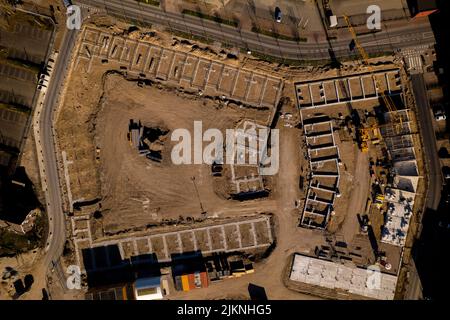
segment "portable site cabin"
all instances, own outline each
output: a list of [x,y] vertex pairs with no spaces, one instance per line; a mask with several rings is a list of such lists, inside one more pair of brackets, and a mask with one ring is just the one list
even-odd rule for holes
[[134,284],[134,291],[136,300],[159,300],[163,299],[163,295],[161,287],[161,277],[151,277],[149,278],[145,278],[137,279]]

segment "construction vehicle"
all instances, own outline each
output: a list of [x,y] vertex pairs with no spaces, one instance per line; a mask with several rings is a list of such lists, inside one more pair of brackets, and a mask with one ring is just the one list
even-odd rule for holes
[[15,12],[15,7],[16,3],[13,1],[0,0],[0,7],[2,12],[8,15],[13,15]]
[[370,126],[362,128],[359,129],[361,142],[361,149],[364,151],[363,149],[364,145],[367,149],[369,140],[374,145],[378,145],[380,142],[381,135],[379,130],[380,126],[375,124]]
[[368,152],[368,141],[370,141],[370,136],[368,131],[367,128],[359,128],[360,150],[361,149],[362,152]]
[[361,57],[364,63],[368,69],[376,86],[376,90],[381,97],[392,118],[392,122],[394,123],[394,128],[398,128],[398,125],[402,126],[402,121],[401,117],[397,114],[397,110],[390,96],[385,94],[385,89],[382,85],[380,81],[375,76],[373,67],[369,64],[369,57],[367,53],[364,48],[360,44],[356,32],[353,27],[348,16],[344,15],[343,17],[352,36],[355,45],[358,50]]
[[379,126],[377,125],[372,125],[369,130],[372,130],[373,136],[373,138],[371,138],[371,141],[373,145],[377,145],[380,144],[381,132],[380,134]]
[[385,196],[382,194],[377,194],[374,202],[376,205],[378,209],[380,209],[385,201]]

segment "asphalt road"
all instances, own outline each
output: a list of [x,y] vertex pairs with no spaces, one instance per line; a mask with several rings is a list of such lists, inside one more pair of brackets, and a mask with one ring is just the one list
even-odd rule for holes
[[443,181],[440,163],[437,149],[432,117],[425,82],[423,74],[415,74],[411,75],[414,94],[416,101],[418,113],[418,117],[421,129],[425,160],[427,162],[429,182],[427,193],[427,207],[431,209],[436,210],[438,207],[440,200]]
[[67,30],[60,48],[58,57],[55,63],[52,80],[50,81],[46,95],[40,121],[41,126],[39,129],[41,137],[44,159],[45,171],[48,190],[47,189],[48,215],[50,220],[49,233],[49,245],[46,257],[46,263],[49,264],[53,261],[57,261],[62,254],[66,238],[65,221],[65,217],[62,206],[56,155],[55,150],[55,143],[53,133],[53,117],[68,65],[70,55],[74,45],[76,36],[76,31],[71,31]]
[[[157,24],[166,26],[170,29],[210,38],[221,42],[231,44],[257,52],[286,59],[309,60],[325,60],[330,58],[328,41],[320,42],[298,42],[278,39],[260,34],[207,20],[203,20],[197,17],[162,11],[159,7],[148,5],[132,0],[75,0],[74,4],[82,4],[103,9],[110,15],[124,18],[128,21],[132,19],[151,24]],[[360,35],[358,39],[368,53],[392,52],[398,49],[415,46],[433,44],[435,40],[429,23],[405,22],[405,25],[384,30],[375,34]],[[345,39],[330,40],[336,58],[341,58],[356,54],[348,49],[351,38],[350,32]]]

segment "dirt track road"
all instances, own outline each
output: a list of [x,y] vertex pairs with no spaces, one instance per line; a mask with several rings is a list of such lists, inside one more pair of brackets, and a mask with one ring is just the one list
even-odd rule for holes
[[353,179],[350,199],[348,207],[348,212],[342,225],[340,231],[344,236],[345,240],[350,243],[355,235],[358,233],[359,225],[357,218],[357,214],[363,214],[364,212],[370,185],[370,177],[368,169],[368,154],[360,152],[357,155],[355,170],[356,174]]
[[315,243],[322,240],[320,233],[297,227],[298,215],[294,207],[294,202],[298,195],[298,185],[300,162],[300,138],[298,129],[290,129],[282,127],[280,131],[280,169],[275,190],[275,196],[277,200],[277,208],[274,213],[277,245],[268,258],[262,262],[255,265],[255,273],[242,276],[241,278],[225,280],[214,284],[207,288],[193,290],[189,292],[171,292],[170,299],[212,299],[235,298],[249,298],[248,287],[251,284],[264,287],[269,300],[286,299],[320,299],[316,297],[292,291],[286,288],[281,280],[287,262],[287,258],[291,253],[304,251]]

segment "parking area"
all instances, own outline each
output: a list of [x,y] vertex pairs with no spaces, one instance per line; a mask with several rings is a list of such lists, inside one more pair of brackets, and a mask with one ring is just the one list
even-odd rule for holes
[[35,93],[40,65],[44,62],[51,36],[51,28],[44,21],[30,15],[18,11],[9,17],[5,28],[0,28],[0,124],[1,164],[7,166],[14,163],[21,151],[22,142],[27,130],[28,120],[32,110],[33,97]]

